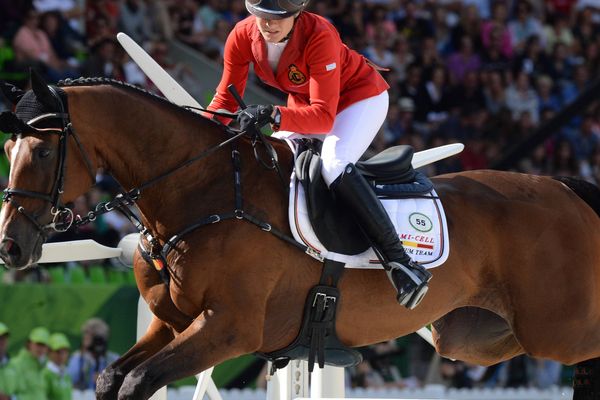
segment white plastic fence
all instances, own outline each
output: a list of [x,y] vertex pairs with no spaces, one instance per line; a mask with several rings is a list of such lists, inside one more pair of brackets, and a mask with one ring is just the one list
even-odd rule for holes
[[[429,385],[420,389],[346,389],[346,398],[360,398],[372,400],[379,399],[436,399],[459,400],[567,400],[572,398],[572,389],[565,387],[545,390],[521,388],[517,389],[448,389],[440,385]],[[237,390],[219,390],[223,400],[265,400],[267,391],[260,389],[256,390],[250,389]],[[191,400],[196,387],[190,386],[168,390],[168,400]],[[96,400],[92,391],[76,391],[72,400]]]

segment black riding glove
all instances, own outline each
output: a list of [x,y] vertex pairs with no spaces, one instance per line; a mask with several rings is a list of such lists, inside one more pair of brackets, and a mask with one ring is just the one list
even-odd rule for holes
[[237,122],[239,123],[240,130],[252,132],[252,128],[259,130],[266,125],[273,122],[273,120],[271,116],[273,112],[273,105],[250,105],[245,109],[240,111],[237,118]]

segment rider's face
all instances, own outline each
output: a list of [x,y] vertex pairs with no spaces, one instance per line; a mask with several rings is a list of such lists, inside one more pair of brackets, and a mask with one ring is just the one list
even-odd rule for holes
[[278,43],[288,35],[292,29],[294,24],[294,16],[282,19],[267,19],[256,17],[256,22],[259,30],[265,41],[273,43]]

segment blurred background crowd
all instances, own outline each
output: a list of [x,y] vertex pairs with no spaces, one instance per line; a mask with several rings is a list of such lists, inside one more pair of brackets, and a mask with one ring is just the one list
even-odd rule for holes
[[110,330],[106,322],[98,318],[90,318],[81,327],[80,347],[74,350],[66,334],[59,332],[51,333],[46,327],[40,326],[34,328],[28,333],[24,346],[12,357],[8,352],[11,330],[7,324],[0,322],[0,400],[70,400],[73,396],[73,389],[82,390],[94,390],[97,375],[109,364],[117,359],[118,355],[108,350],[108,342]]
[[[459,141],[467,146],[461,155],[428,167],[428,175],[491,167],[513,146],[548,123],[595,82],[600,66],[600,0],[313,0],[308,8],[335,23],[345,43],[381,67],[390,87],[389,115],[370,151],[374,152],[396,144],[411,144],[416,151]],[[218,63],[222,61],[223,44],[234,24],[247,16],[243,0],[0,0],[0,78],[26,87],[29,66],[40,70],[49,81],[82,76],[100,76],[123,80],[153,91],[157,90],[114,40],[120,30],[130,35],[193,94],[197,82],[188,66],[172,62],[167,55],[170,41],[177,40]],[[441,359],[432,370],[432,349],[418,338],[412,336],[364,349],[366,361],[349,374],[350,385],[375,387],[419,385],[428,380],[437,379],[457,387],[527,385],[545,387],[560,383],[567,374],[560,364],[521,357],[489,369]],[[510,169],[536,174],[579,176],[593,183],[600,184],[600,102],[594,100],[558,126]],[[58,239],[89,237],[111,246],[134,228],[117,214],[108,214],[93,225]],[[76,213],[83,215],[100,200],[119,190],[112,178],[101,174],[99,188],[78,200]],[[32,275],[4,276],[7,281],[53,279],[46,271]],[[1,162],[0,177],[6,184],[7,168],[5,159]],[[282,99],[281,93],[262,87]],[[0,111],[10,106],[0,102]]]

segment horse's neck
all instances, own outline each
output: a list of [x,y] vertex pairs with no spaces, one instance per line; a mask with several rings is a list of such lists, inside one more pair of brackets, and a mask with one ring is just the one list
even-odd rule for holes
[[[73,112],[74,126],[85,129],[86,139],[93,144],[98,166],[106,168],[126,190],[138,187],[227,139],[225,133],[213,123],[138,94],[131,94],[121,89],[110,87],[96,87],[92,96],[73,96],[73,107],[87,111]],[[163,237],[169,237],[201,218],[209,215],[232,212],[235,207],[234,167],[231,158],[233,148],[229,145],[205,158],[197,161],[142,191],[138,204],[145,224],[155,233]],[[284,186],[276,173],[263,167],[254,159],[253,150],[247,139],[236,142],[242,158],[241,185],[244,208],[257,213],[282,230],[287,230],[287,199]],[[288,147],[282,143],[275,143],[285,179],[290,175],[293,157]],[[260,157],[265,158],[264,152],[259,148]]]
[[[163,174],[226,138],[211,122],[201,120],[153,99],[112,87],[88,87],[93,96],[74,98],[74,107],[80,105],[79,109],[89,111],[73,112],[74,127],[83,127],[87,141],[92,141],[98,167],[107,169],[126,190],[136,188]],[[193,214],[202,212],[204,203],[199,201],[199,195],[204,189],[219,190],[222,185],[218,179],[218,174],[230,168],[229,154],[220,151],[171,175],[142,191],[138,204],[145,223],[153,230],[161,235],[173,234],[170,227],[180,228],[188,222],[180,210],[194,208]]]

